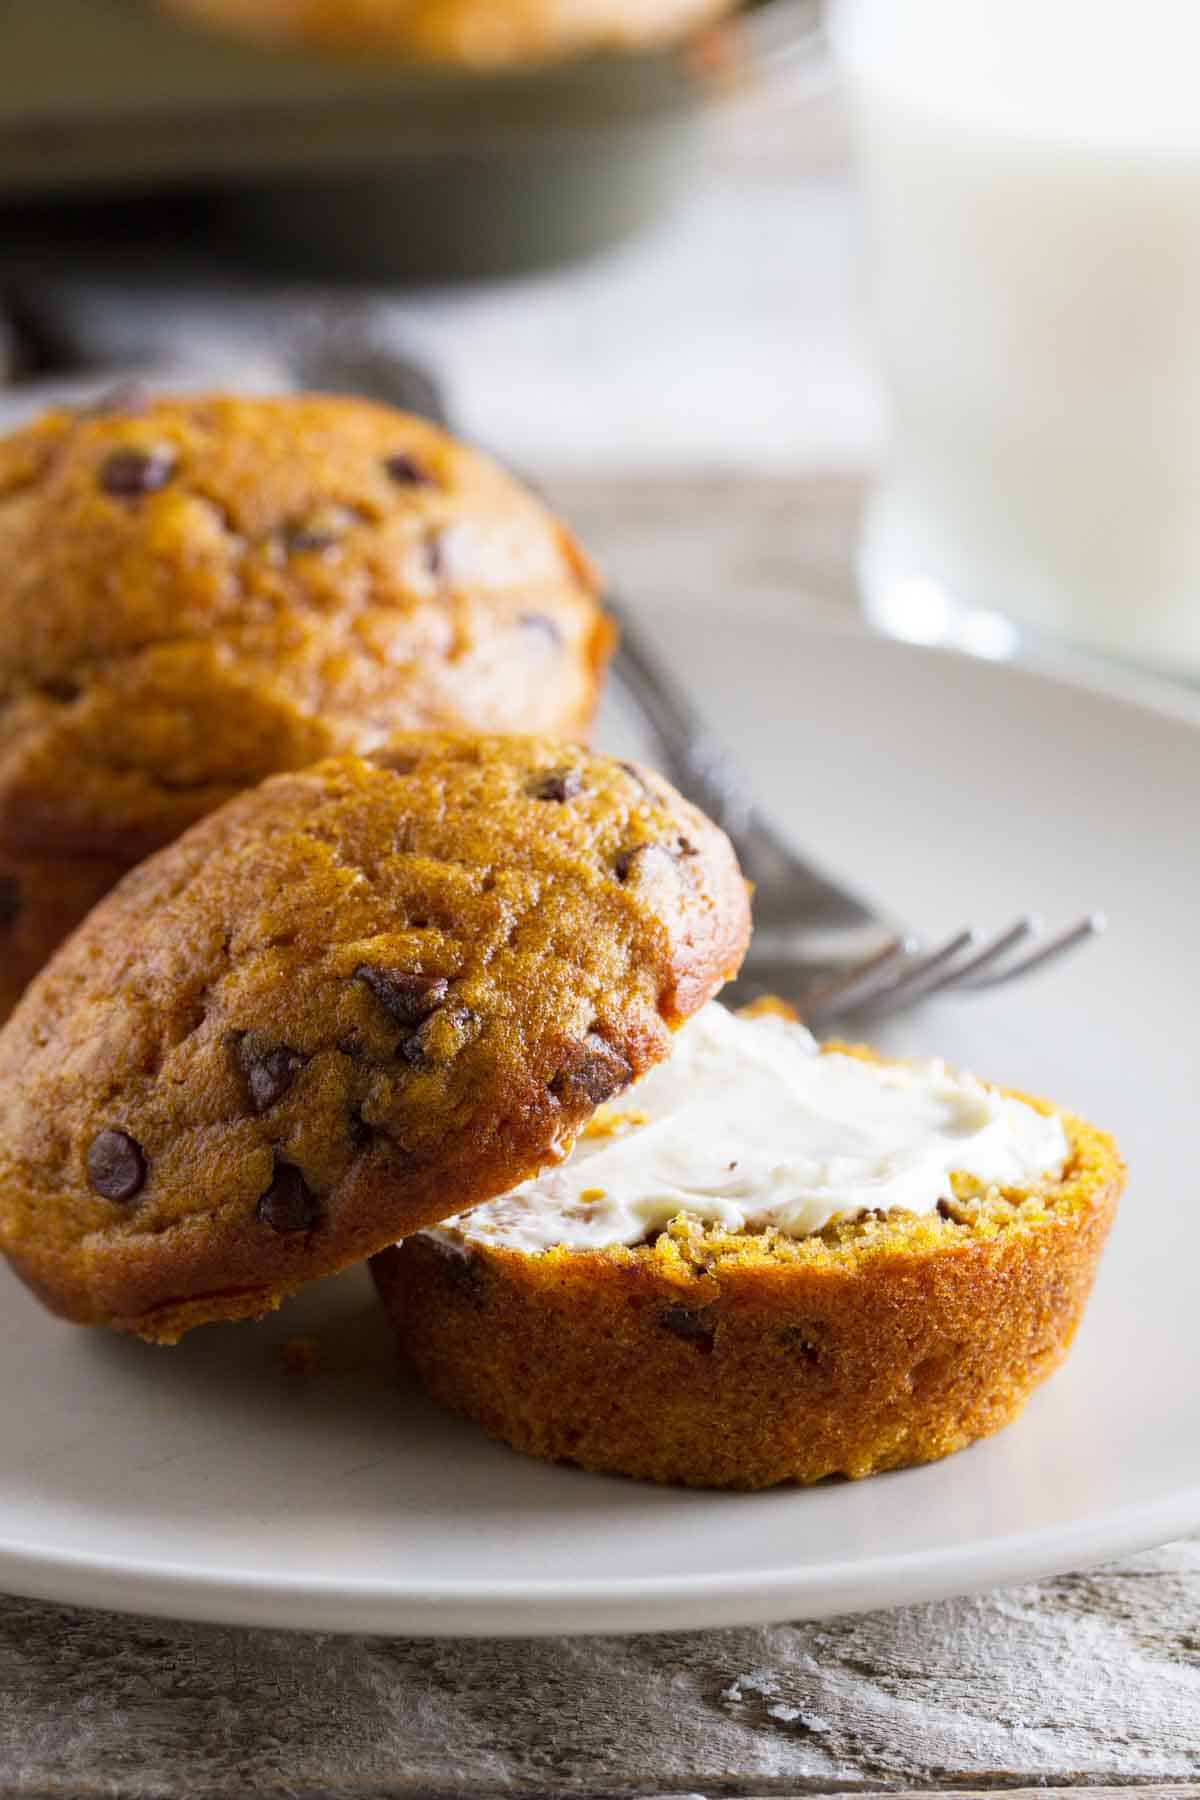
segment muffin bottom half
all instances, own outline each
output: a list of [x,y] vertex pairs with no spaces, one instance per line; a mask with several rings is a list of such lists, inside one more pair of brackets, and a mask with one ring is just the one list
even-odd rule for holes
[[1061,1177],[1030,1193],[974,1192],[955,1178],[956,1202],[931,1215],[896,1214],[835,1223],[809,1238],[720,1234],[682,1216],[652,1242],[631,1248],[526,1252],[440,1233],[416,1235],[373,1259],[373,1273],[404,1353],[431,1395],[523,1453],[592,1470],[693,1486],[750,1489],[865,1475],[939,1459],[1004,1427],[1063,1360],[1082,1316],[1123,1183],[1124,1169],[1111,1139],[1062,1113],[1071,1151]]

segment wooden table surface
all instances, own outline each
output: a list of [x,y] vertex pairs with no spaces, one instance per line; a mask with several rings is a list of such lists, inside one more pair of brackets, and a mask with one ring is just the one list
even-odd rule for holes
[[[967,1599],[771,1629],[617,1638],[487,1642],[344,1638],[173,1624],[0,1599],[0,1795],[192,1800],[228,1795],[379,1796],[772,1796],[913,1791],[951,1793],[1082,1785],[1098,1790],[1137,1787],[1200,1795],[1200,1744],[1200,1542],[1189,1540],[1102,1569]],[[858,482],[712,477],[556,484],[553,491],[625,589],[653,611],[714,602],[771,612],[803,603],[835,614],[846,610]]]

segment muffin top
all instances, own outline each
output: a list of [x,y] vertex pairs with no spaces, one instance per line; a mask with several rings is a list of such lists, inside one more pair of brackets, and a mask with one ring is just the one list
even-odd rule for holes
[[169,9],[213,26],[257,37],[276,37],[326,49],[386,51],[410,59],[489,67],[550,60],[593,51],[638,49],[673,40],[732,9],[735,0],[160,0]]
[[504,1191],[566,1153],[594,1109],[667,1054],[673,1029],[698,1010],[741,961],[750,927],[745,887],[725,836],[657,776],[547,740],[416,735],[398,738],[367,761],[351,754],[275,778],[234,800],[128,875],[34,982],[0,1037],[0,1244],[30,1285],[65,1315],[169,1341],[194,1322],[261,1313],[302,1282],[359,1260],[399,1237]]
[[54,411],[0,442],[0,851],[106,856],[132,863],[259,778],[344,750],[368,751],[400,729],[524,731],[571,738],[586,732],[612,639],[591,568],[571,536],[538,500],[494,464],[424,421],[363,400],[310,395],[249,398],[215,395],[152,399],[128,393],[85,412]]

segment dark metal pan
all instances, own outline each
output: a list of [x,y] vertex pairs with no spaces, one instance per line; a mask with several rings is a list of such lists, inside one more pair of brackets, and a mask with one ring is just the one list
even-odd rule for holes
[[722,27],[673,48],[491,73],[263,50],[184,29],[134,0],[9,0],[0,33],[0,203],[37,201],[45,230],[55,201],[91,198],[113,201],[167,192],[215,199],[205,214],[258,260],[299,272],[383,279],[453,272],[495,272],[582,255],[634,229],[659,210],[686,179],[698,123],[723,90],[757,76],[769,59],[809,41],[816,30],[817,0],[759,0]]

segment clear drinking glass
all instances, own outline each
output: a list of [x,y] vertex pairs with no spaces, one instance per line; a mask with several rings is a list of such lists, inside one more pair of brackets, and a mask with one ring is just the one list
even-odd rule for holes
[[843,0],[833,13],[833,37],[852,105],[865,214],[869,290],[890,414],[890,459],[867,515],[860,563],[865,607],[878,626],[908,638],[1009,655],[1027,634],[1067,641],[1200,680],[1200,3],[1190,0],[904,0]]

